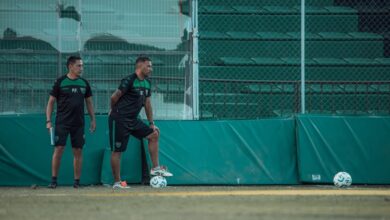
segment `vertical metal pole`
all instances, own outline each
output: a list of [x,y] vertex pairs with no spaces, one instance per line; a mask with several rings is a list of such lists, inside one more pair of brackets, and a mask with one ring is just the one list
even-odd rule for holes
[[57,76],[63,75],[62,74],[62,38],[62,21],[60,16],[61,12],[61,7],[60,9],[61,4],[61,0],[58,0],[57,3],[57,30],[58,48],[58,69]]
[[78,10],[80,17],[80,21],[78,23],[77,37],[78,43],[78,51],[81,57],[82,47],[81,32],[82,20],[83,16],[82,15],[82,0],[79,0],[78,3]]
[[304,114],[305,112],[305,0],[301,0],[301,113]]
[[199,118],[199,68],[198,47],[198,1],[196,0],[192,0],[192,35],[193,41],[192,62],[193,76],[192,80],[193,88],[193,118],[196,120],[200,119]]

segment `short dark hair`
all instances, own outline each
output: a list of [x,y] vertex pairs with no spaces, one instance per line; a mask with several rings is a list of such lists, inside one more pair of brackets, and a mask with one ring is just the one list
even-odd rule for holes
[[70,56],[67,60],[67,65],[66,65],[68,69],[70,64],[74,64],[77,60],[81,60],[82,58],[79,56]]
[[136,64],[147,61],[151,61],[151,59],[149,57],[145,56],[140,56],[136,59],[136,63],[134,64],[138,65]]

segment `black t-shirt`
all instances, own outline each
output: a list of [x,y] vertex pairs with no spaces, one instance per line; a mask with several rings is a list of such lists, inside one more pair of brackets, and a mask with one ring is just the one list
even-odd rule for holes
[[140,80],[138,79],[136,74],[134,73],[122,79],[120,84],[118,88],[123,94],[118,101],[113,107],[111,115],[125,119],[137,119],[138,115],[145,103],[146,98],[151,96],[151,83],[148,79]]
[[64,76],[57,78],[50,93],[50,95],[55,97],[57,101],[57,105],[56,124],[59,124],[75,126],[80,126],[84,125],[84,99],[92,96],[92,92],[88,81],[80,77],[76,79],[71,79],[64,75]]

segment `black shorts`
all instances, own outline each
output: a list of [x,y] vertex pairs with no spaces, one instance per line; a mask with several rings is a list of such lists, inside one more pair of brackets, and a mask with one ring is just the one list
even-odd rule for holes
[[109,115],[109,138],[111,150],[115,152],[124,152],[127,148],[127,146],[130,134],[139,139],[144,138],[153,133],[153,129],[144,123],[140,119],[126,120],[117,119]]
[[61,125],[61,124],[55,126],[55,146],[65,146],[66,144],[67,138],[70,133],[72,149],[73,148],[81,148],[83,147],[85,143],[84,126],[85,125],[79,126],[75,126]]

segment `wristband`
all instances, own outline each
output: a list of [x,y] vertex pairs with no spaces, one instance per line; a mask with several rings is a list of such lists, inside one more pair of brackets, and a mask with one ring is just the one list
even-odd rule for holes
[[51,123],[51,120],[47,120],[46,123],[47,125],[47,123]]
[[154,123],[155,122],[151,121],[150,120],[149,125],[154,125]]

